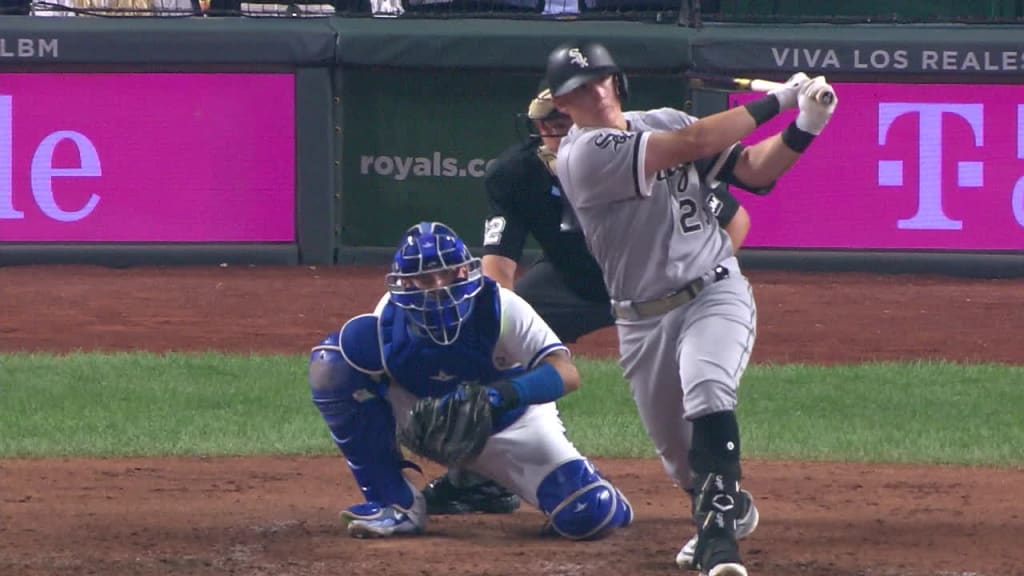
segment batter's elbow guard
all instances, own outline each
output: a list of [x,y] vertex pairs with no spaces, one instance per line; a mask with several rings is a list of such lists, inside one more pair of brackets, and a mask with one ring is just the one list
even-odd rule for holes
[[537,493],[539,506],[548,517],[551,528],[561,536],[574,540],[592,540],[606,536],[615,529],[627,526],[633,521],[633,511],[631,505],[621,492],[599,474],[588,460],[579,459],[564,463],[542,480]]

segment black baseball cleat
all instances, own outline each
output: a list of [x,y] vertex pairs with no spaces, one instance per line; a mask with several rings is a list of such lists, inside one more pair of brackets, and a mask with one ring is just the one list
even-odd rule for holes
[[731,534],[707,534],[700,537],[707,540],[700,544],[698,548],[700,575],[705,576],[749,576],[742,562],[735,537]]
[[431,481],[423,490],[428,514],[437,515],[447,515],[466,514],[478,512],[496,514],[512,513],[520,507],[520,498],[495,482],[488,480],[464,487],[453,484],[447,473]]
[[[759,513],[755,504],[752,494],[746,490],[741,489],[739,492],[736,530],[735,535],[736,540],[741,540],[747,537],[757,529],[759,522]],[[695,555],[699,536],[695,535],[682,547],[676,557],[676,562],[679,567],[685,569],[696,568]]]

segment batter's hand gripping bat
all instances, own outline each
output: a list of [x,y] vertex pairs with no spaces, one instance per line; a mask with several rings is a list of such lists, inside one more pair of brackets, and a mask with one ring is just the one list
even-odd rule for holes
[[[742,78],[721,75],[688,73],[690,88],[712,88],[738,90],[758,92],[766,92],[781,87],[783,83],[760,79]],[[821,92],[817,98],[818,102],[826,106],[830,105],[835,97],[834,92]]]

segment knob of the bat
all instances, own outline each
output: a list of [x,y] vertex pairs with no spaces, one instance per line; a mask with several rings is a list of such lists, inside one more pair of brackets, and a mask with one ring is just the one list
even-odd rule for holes
[[831,91],[821,92],[818,98],[820,103],[826,106],[830,106],[834,102],[835,98],[835,93]]

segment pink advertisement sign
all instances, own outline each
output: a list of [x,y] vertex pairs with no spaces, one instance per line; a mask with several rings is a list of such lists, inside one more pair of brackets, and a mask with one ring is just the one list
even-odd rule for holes
[[[738,198],[751,214],[752,226],[745,246],[771,248],[868,249],[960,251],[1024,251],[1024,86],[996,85],[949,85],[836,83],[839,105],[829,125],[792,169],[780,179],[769,196],[759,197],[740,192]],[[751,142],[779,131],[795,118],[796,111],[784,113],[758,130]],[[758,95],[732,94],[729,105],[738,105]]]
[[292,74],[153,74],[135,73],[79,74],[34,73],[30,74],[0,74],[0,242],[290,242],[295,240],[295,169],[294,80]]

